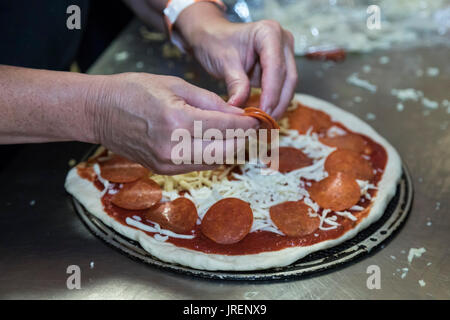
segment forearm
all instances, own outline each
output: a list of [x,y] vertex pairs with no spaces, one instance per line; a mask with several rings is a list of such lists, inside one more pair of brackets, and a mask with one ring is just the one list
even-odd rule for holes
[[104,77],[65,72],[60,72],[12,67],[0,65],[0,144],[64,141],[74,140],[95,143],[93,123],[88,111],[92,109],[92,105],[101,100],[100,93]]

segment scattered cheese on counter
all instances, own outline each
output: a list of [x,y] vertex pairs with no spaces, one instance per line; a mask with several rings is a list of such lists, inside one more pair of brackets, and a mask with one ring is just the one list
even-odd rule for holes
[[425,97],[422,98],[422,103],[426,108],[433,109],[437,109],[439,105],[439,103],[435,101],[433,101]]
[[382,64],[386,64],[390,62],[390,58],[386,56],[383,56],[379,58],[379,63]]
[[369,81],[361,79],[358,77],[358,73],[353,73],[346,79],[347,83],[354,85],[367,90],[373,93],[375,93],[377,90],[377,86],[373,84],[372,85]]
[[426,249],[422,247],[423,248],[410,248],[407,259],[409,264],[411,264],[411,263],[414,258],[418,258],[422,256],[422,254],[426,252]]
[[130,54],[126,51],[121,51],[123,52],[116,53],[115,56],[115,60],[121,62],[119,61],[124,61],[128,59],[129,55]]
[[391,90],[391,94],[395,96],[402,101],[411,100],[416,101],[420,100],[418,99],[424,96],[422,91],[411,88],[406,88],[408,89],[393,89]]
[[427,71],[427,76],[431,77],[435,77],[439,75],[440,72],[438,68],[432,67],[428,67],[426,73]]

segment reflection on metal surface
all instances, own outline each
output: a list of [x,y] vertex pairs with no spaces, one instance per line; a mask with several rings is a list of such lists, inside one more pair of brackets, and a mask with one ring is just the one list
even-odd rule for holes
[[410,175],[407,169],[403,165],[403,175],[397,187],[397,192],[388,205],[382,217],[377,221],[359,233],[353,238],[337,246],[328,249],[315,252],[297,261],[289,266],[264,270],[241,272],[204,271],[164,262],[154,257],[143,249],[137,242],[126,238],[106,225],[90,213],[73,197],[73,201],[77,212],[90,231],[110,245],[131,257],[153,266],[170,271],[197,277],[219,280],[242,280],[247,281],[284,280],[308,276],[340,267],[365,256],[393,236],[407,218],[413,197],[413,189]]

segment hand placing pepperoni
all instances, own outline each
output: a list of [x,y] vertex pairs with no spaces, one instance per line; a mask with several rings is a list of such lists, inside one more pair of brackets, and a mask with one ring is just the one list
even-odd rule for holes
[[310,165],[314,162],[300,150],[292,147],[279,147],[279,162],[278,171],[282,173],[287,173]]
[[361,136],[351,133],[347,134],[333,137],[328,137],[320,138],[319,140],[326,145],[340,149],[350,150],[362,154],[370,154],[371,152],[370,148],[365,140]]
[[296,237],[308,235],[317,230],[320,224],[320,219],[317,217],[311,217],[307,211],[311,208],[302,201],[289,201],[270,207],[270,215],[271,219],[278,229],[288,236]]
[[169,230],[179,234],[187,234],[193,230],[196,224],[198,217],[197,209],[192,201],[184,197],[180,197],[172,201],[157,204],[146,211],[145,217],[149,220],[159,224],[161,228]]
[[101,176],[105,179],[111,182],[116,183],[127,183],[135,181],[149,174],[149,170],[137,163],[131,161],[121,156],[115,154],[104,161],[99,161]]
[[289,124],[291,129],[297,130],[300,134],[305,134],[311,128],[313,132],[320,133],[325,131],[333,125],[330,116],[321,111],[300,105],[292,111],[288,113]]
[[203,218],[201,225],[201,230],[204,235],[213,241],[220,244],[232,244],[240,241],[250,232],[253,221],[253,213],[249,204],[242,200],[235,198],[225,198],[215,203],[207,212]]
[[347,209],[357,204],[360,198],[360,188],[353,175],[340,172],[330,174],[326,179],[313,183],[311,187],[308,190],[311,198],[323,208],[335,211],[339,211]]
[[111,201],[113,204],[124,209],[133,210],[143,210],[151,207],[160,201],[162,197],[162,191],[160,187],[156,182],[146,177],[131,183],[124,184],[122,189],[117,193],[112,196]]
[[354,151],[346,150],[342,149],[338,149],[332,153],[328,156],[325,162],[325,169],[329,174],[337,172],[341,172],[352,175],[357,179],[364,180],[370,180],[375,176],[374,171],[370,163],[365,159],[358,153]]

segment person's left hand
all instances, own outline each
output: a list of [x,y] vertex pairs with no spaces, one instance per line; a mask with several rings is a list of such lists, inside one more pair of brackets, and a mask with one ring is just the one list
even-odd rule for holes
[[208,72],[214,76],[225,80],[230,98],[228,102],[235,106],[241,106],[247,101],[251,87],[262,87],[261,102],[261,109],[278,119],[284,112],[293,96],[298,77],[294,55],[294,38],[290,32],[282,28],[278,22],[267,20],[251,23],[232,23],[226,20],[218,8],[213,4],[205,2],[199,2],[185,9],[178,18],[176,26],[197,59]]

